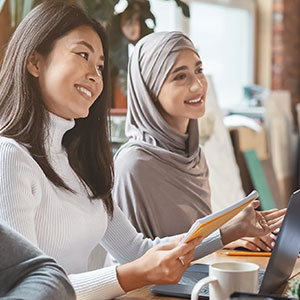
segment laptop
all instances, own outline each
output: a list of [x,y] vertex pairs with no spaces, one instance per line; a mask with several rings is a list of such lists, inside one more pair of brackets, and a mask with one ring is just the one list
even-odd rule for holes
[[[300,250],[300,189],[292,194],[284,220],[279,233],[267,267],[265,271],[261,270],[259,272],[259,283],[260,285],[259,294],[270,295],[280,295],[282,294],[291,275]],[[179,283],[174,285],[157,285],[150,288],[151,292],[156,295],[160,295],[171,296],[181,298],[190,298],[192,290],[195,284],[201,279],[208,276],[208,272],[209,266],[202,264],[194,264],[185,271]],[[207,285],[200,290],[199,299],[208,299],[209,291]]]

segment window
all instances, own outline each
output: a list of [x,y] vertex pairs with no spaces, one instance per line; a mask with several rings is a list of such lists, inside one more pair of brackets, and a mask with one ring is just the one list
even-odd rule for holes
[[[204,72],[212,76],[215,86],[219,104],[224,109],[235,107],[241,103],[243,99],[243,86],[249,84],[253,84],[254,78],[254,60],[255,46],[254,42],[255,22],[255,5],[254,0],[192,0],[188,1],[190,8],[191,16],[188,22],[188,26],[185,25],[186,21],[182,14],[173,1],[151,0],[151,8],[153,13],[156,17],[157,23],[156,31],[169,30],[181,30],[187,33],[195,45],[203,61]],[[168,20],[166,16],[167,11],[170,19]]]

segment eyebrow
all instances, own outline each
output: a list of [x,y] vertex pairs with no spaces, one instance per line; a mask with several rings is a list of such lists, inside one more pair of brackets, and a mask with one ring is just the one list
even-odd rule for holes
[[[94,48],[88,43],[84,41],[80,41],[78,42],[75,43],[77,44],[86,46],[93,54],[95,52]],[[104,56],[102,55],[101,54],[100,59],[104,61]]]
[[[179,71],[188,69],[188,67],[186,66],[181,66],[176,68],[170,73],[173,74]],[[202,61],[200,59],[195,65],[196,68],[198,65],[202,65]]]

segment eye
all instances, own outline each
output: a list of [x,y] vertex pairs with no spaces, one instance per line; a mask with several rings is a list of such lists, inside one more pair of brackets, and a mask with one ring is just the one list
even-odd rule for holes
[[196,69],[195,73],[198,74],[204,73],[203,72],[203,68],[202,67],[197,69]]
[[88,53],[84,52],[80,52],[80,53],[77,54],[82,57],[87,60],[88,60],[88,56],[89,58]]
[[104,71],[104,66],[103,65],[99,65],[98,64],[97,69],[102,75]]
[[182,80],[186,78],[186,74],[180,73],[182,74],[178,74],[174,79],[175,80]]

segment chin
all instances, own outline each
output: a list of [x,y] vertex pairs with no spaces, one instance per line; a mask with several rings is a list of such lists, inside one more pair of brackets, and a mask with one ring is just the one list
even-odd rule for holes
[[74,116],[73,118],[75,119],[84,118],[88,117],[89,113],[89,110],[85,111],[77,112],[74,112]]
[[205,110],[204,110],[200,112],[198,112],[198,113],[193,115],[193,116],[190,117],[190,119],[198,119],[203,117],[205,113]]

